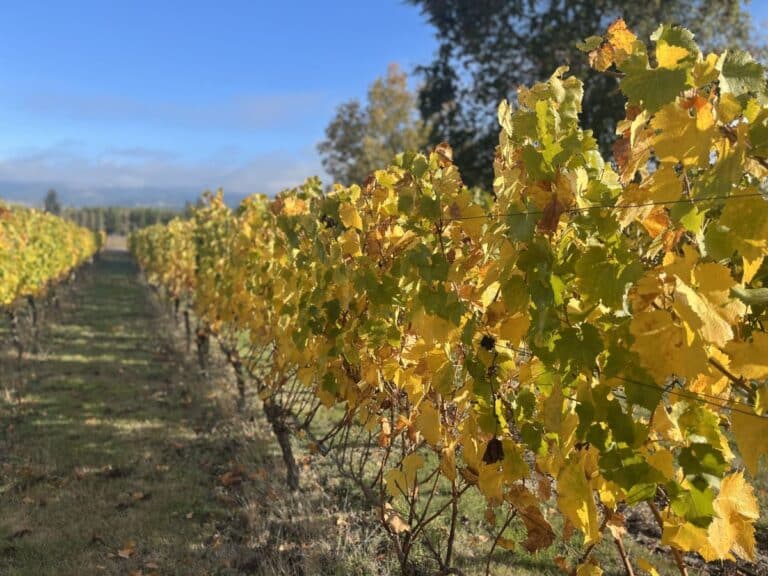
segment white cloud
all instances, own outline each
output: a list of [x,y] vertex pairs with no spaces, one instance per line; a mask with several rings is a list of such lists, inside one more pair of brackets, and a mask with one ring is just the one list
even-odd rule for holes
[[[171,152],[146,148],[110,149],[95,157],[84,154],[75,147],[60,145],[51,148],[28,151],[0,159],[0,196],[13,200],[23,200],[34,203],[33,193],[41,199],[50,186],[58,190],[65,202],[77,205],[88,204],[140,204],[180,206],[186,201],[194,201],[203,190],[223,187],[227,197],[236,199],[254,192],[273,194],[286,187],[297,185],[309,176],[322,173],[319,159],[311,148],[295,152],[283,151],[270,152],[244,159],[225,160],[226,150],[210,159],[195,163],[182,161]],[[227,154],[231,158],[239,158],[242,154]]]

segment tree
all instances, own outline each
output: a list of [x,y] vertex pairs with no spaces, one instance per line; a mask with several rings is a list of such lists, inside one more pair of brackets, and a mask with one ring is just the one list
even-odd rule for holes
[[408,0],[420,8],[427,21],[435,28],[439,46],[433,63],[418,68],[425,82],[419,94],[421,116],[432,124],[432,142],[449,141],[466,183],[490,188],[492,177],[492,161],[498,134],[495,108],[502,99],[514,100],[517,87],[546,79],[563,63],[569,64],[571,73],[585,79],[583,122],[594,131],[604,153],[610,154],[616,120],[623,116],[624,102],[619,92],[616,79],[590,70],[586,56],[575,47],[577,43],[592,35],[600,34],[610,22],[622,16],[639,37],[646,39],[663,22],[679,23],[691,29],[697,36],[698,43],[708,50],[736,45],[745,49],[751,42],[751,22],[748,14],[738,0],[512,0]]
[[54,189],[49,189],[44,199],[44,211],[59,216],[61,213],[61,205],[59,201],[57,193]]
[[377,79],[368,90],[366,108],[355,98],[340,105],[325,132],[325,138],[318,146],[324,168],[338,182],[345,185],[363,182],[372,171],[387,166],[396,154],[405,151],[417,151],[423,148],[428,140],[428,128],[418,117],[416,96],[408,90],[406,75],[394,64],[389,67],[385,77]]

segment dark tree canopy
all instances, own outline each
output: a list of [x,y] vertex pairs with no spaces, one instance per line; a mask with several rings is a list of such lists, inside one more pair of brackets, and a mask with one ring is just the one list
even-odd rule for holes
[[325,138],[318,146],[324,168],[336,182],[346,185],[363,182],[370,173],[389,164],[396,154],[405,151],[417,151],[423,148],[427,142],[427,127],[419,117],[416,95],[408,89],[408,77],[395,65],[390,65],[385,76],[376,80],[369,88],[365,105],[354,99],[339,105],[334,117],[326,128]]
[[179,216],[180,212],[176,210],[165,208],[145,207],[88,206],[79,208],[67,207],[62,210],[62,216],[73,221],[79,225],[87,227],[93,230],[104,230],[107,234],[126,235],[138,229],[158,223],[166,224],[173,218]]
[[455,159],[467,184],[491,188],[492,160],[497,140],[496,107],[503,98],[514,100],[516,87],[547,79],[560,65],[569,65],[571,73],[585,79],[583,122],[593,129],[605,152],[609,151],[616,120],[622,116],[624,103],[615,79],[590,72],[585,54],[578,51],[576,44],[589,36],[602,34],[613,20],[621,16],[639,37],[645,39],[662,23],[678,23],[690,29],[703,49],[723,48],[734,45],[744,48],[750,45],[751,22],[749,15],[736,0],[408,0],[419,8],[435,30],[439,45],[434,62],[419,69],[425,82],[418,98],[423,118],[431,123],[433,144],[445,140],[453,146]]
[[61,211],[61,205],[57,193],[54,189],[50,189],[47,193],[44,199],[43,204],[44,211],[48,212],[55,215],[60,215]]
[[342,104],[337,108],[335,116],[326,128],[326,139],[318,145],[318,150],[322,156],[322,163],[327,172],[338,182],[345,183],[362,182],[367,175],[367,167],[361,166],[360,159],[363,155],[363,142],[366,131],[366,122],[365,114],[359,101],[352,100]]

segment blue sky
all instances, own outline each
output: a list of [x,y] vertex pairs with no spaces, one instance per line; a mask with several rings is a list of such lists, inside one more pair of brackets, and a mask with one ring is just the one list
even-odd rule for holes
[[408,70],[430,59],[436,43],[416,9],[399,1],[229,1],[91,1],[45,2],[27,0],[5,4],[0,22],[0,170],[0,194],[32,195],[35,186],[55,185],[67,202],[111,201],[178,202],[184,194],[192,200],[202,189],[221,185],[238,195],[260,191],[272,193],[321,170],[314,148],[337,104],[349,98],[364,96],[367,86],[394,61]]
[[[50,185],[58,189],[65,202],[175,204],[194,199],[204,188],[222,186],[235,197],[254,192],[275,192],[321,170],[315,147],[337,104],[352,97],[363,97],[368,85],[394,61],[407,70],[430,61],[437,43],[417,10],[401,0],[257,1],[47,1],[26,0],[3,3],[0,37],[0,195],[35,203]],[[768,0],[754,0],[750,8],[758,22],[768,19]]]

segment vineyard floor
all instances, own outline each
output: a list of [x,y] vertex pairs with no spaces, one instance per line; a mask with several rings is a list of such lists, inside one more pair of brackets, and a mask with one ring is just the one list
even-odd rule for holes
[[[217,399],[168,344],[159,310],[148,289],[139,283],[137,271],[126,252],[113,251],[105,253],[62,299],[60,318],[45,320],[39,353],[25,357],[19,377],[15,375],[9,358],[3,358],[3,387],[6,397],[0,405],[0,574],[6,575],[177,574],[234,574],[242,555],[232,546],[234,499],[220,479],[240,456],[228,430],[215,425],[227,420]],[[259,453],[248,457],[258,463]],[[251,442],[251,451],[261,444]]]
[[[214,358],[208,377],[203,378],[186,349],[183,327],[139,279],[138,271],[126,251],[109,250],[69,288],[61,291],[61,310],[46,310],[38,352],[27,352],[18,373],[10,345],[0,348],[0,493],[0,574],[5,576],[84,575],[262,575],[395,574],[389,542],[352,487],[339,478],[330,462],[312,458],[301,441],[295,446],[302,469],[302,489],[293,495],[284,488],[284,469],[276,443],[257,407],[244,419],[235,410],[233,378],[224,360]],[[484,574],[485,560],[473,551],[488,545],[482,530],[484,506],[479,497],[462,510],[462,522],[473,527],[468,538],[457,543],[458,564],[465,574]],[[496,575],[560,574],[553,557],[578,552],[561,547],[535,557],[497,550],[491,566]],[[656,528],[638,516],[627,543],[631,555],[657,560],[661,574],[672,574],[672,564],[647,545],[642,533]],[[610,545],[599,546],[608,574],[624,573]],[[766,530],[761,521],[758,539],[762,551]],[[738,573],[723,565],[721,574]],[[767,493],[760,483],[761,499]],[[4,344],[9,334],[0,332]]]

